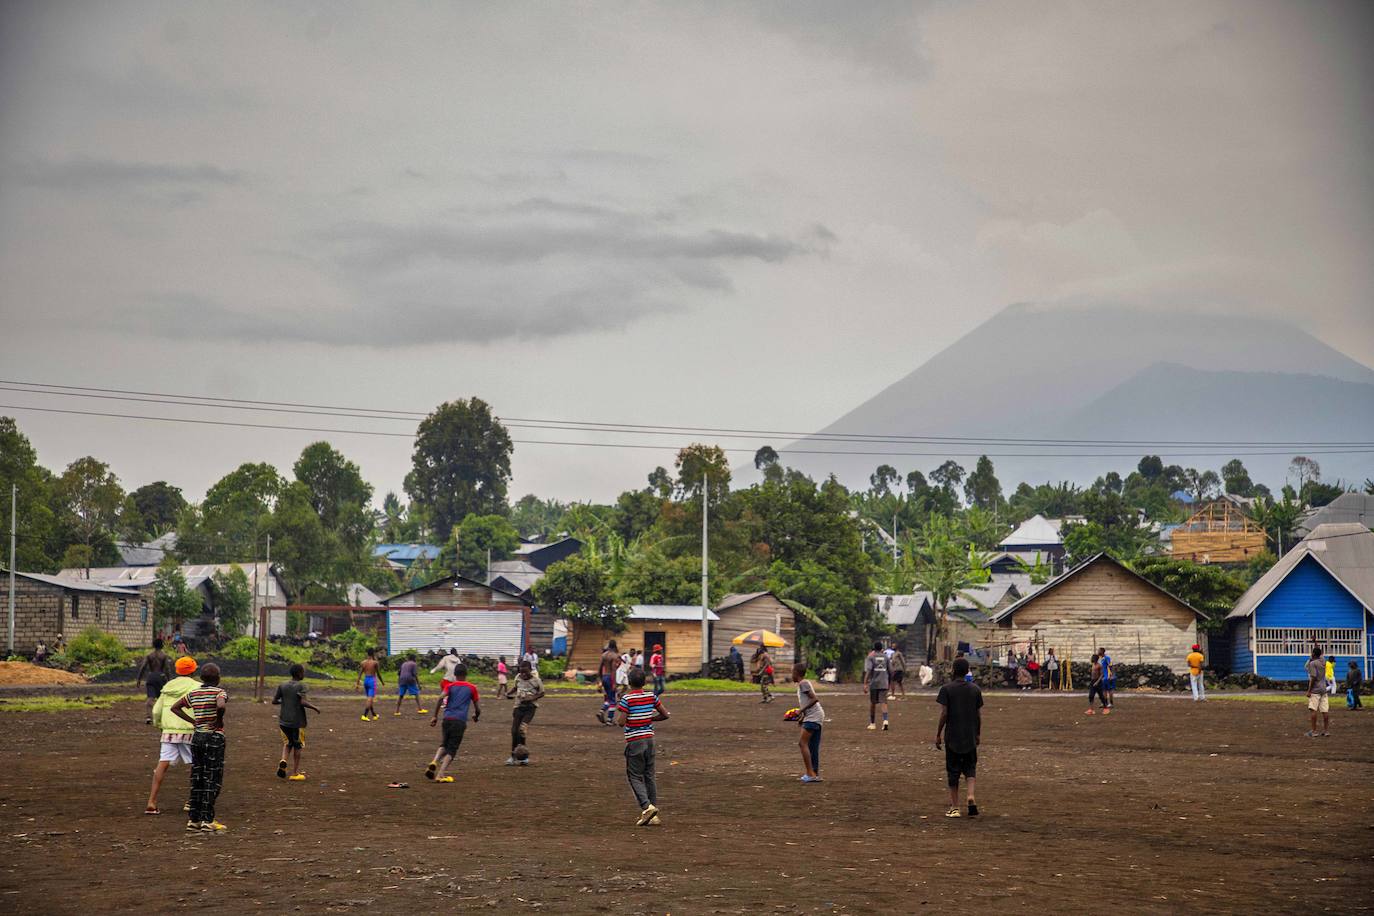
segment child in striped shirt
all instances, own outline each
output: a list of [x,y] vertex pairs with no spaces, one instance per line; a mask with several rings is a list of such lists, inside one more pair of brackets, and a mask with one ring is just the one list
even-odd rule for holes
[[[194,726],[191,749],[192,763],[189,819],[185,829],[218,832],[228,829],[215,819],[215,807],[223,782],[225,753],[224,718],[228,694],[220,687],[220,669],[212,662],[201,668],[201,684],[176,701],[170,711]],[[188,708],[193,715],[186,714]]]
[[641,811],[636,826],[658,826],[661,821],[656,803],[654,722],[668,719],[669,715],[653,692],[644,690],[646,675],[642,667],[631,667],[628,673],[628,690],[618,701],[618,722],[624,729],[626,743],[625,752],[627,778]]

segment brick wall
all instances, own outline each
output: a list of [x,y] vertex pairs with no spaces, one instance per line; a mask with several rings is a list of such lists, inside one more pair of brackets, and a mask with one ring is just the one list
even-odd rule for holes
[[[149,645],[152,637],[153,601],[150,589],[126,596],[108,593],[71,590],[17,576],[15,580],[15,647],[18,652],[31,654],[40,638],[51,648],[60,632],[68,641],[90,625],[113,634],[128,648]],[[7,618],[9,591],[9,575],[0,575],[0,619]],[[121,621],[120,606],[121,600],[124,606]]]

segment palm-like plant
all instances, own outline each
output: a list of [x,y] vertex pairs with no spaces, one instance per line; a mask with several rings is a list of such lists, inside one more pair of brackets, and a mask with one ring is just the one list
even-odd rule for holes
[[915,567],[915,581],[918,588],[930,593],[936,616],[936,631],[932,646],[932,655],[938,657],[938,651],[947,638],[949,605],[955,598],[967,601],[981,609],[985,609],[981,602],[966,590],[979,584],[968,553],[957,544],[948,540],[937,540],[923,549]]

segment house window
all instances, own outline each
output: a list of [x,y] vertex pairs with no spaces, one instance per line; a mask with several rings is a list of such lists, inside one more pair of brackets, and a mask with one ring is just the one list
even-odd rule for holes
[[1257,627],[1254,631],[1256,655],[1309,656],[1313,647],[1320,647],[1327,656],[1358,656],[1363,654],[1363,630],[1354,628],[1273,628]]
[[101,620],[101,611],[103,602],[101,598],[99,597],[93,600],[94,606],[94,618],[97,622]]
[[71,619],[75,620],[79,618],[80,614],[79,609],[79,595],[72,595],[71,600]]
[[147,625],[148,621],[148,603],[146,599],[142,599],[141,602],[141,625]]
[[117,612],[117,622],[126,622],[126,599],[120,598],[122,599],[118,599]]

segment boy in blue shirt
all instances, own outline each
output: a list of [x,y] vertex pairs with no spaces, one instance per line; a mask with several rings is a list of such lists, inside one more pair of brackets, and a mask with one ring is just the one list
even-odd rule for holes
[[426,770],[425,777],[436,782],[453,783],[455,778],[446,774],[449,766],[455,757],[464,735],[471,711],[471,719],[475,724],[480,718],[480,707],[478,689],[466,681],[467,667],[461,664],[454,668],[454,680],[444,692],[431,720],[431,727],[437,726],[441,712],[443,719],[442,741]]

